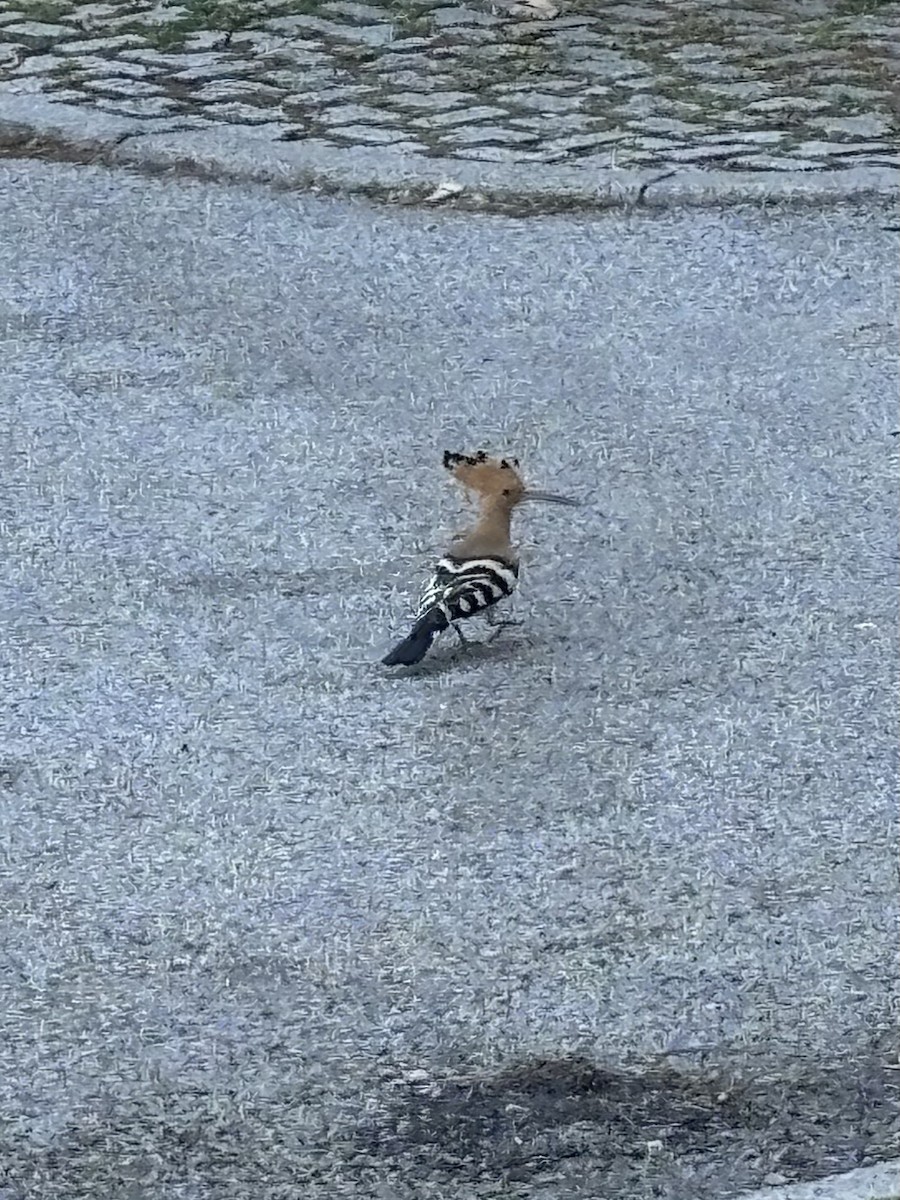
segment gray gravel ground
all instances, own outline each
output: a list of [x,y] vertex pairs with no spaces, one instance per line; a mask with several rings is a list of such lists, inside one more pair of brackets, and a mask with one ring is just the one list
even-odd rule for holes
[[[0,403],[8,423],[2,493],[5,733],[2,760],[0,1136],[6,1200],[460,1197],[724,1198],[750,1186],[822,1175],[897,1153],[896,626],[896,240],[885,208],[667,213],[531,220],[432,213],[10,160],[0,164]],[[459,521],[460,501],[439,471],[440,451],[483,447],[520,453],[535,484],[580,494],[582,510],[523,512],[522,628],[464,656],[448,641],[417,671],[388,673],[375,664],[398,632],[432,550]]]

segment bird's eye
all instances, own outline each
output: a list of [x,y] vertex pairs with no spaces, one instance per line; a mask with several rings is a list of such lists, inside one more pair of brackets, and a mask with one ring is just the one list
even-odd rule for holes
[[503,491],[503,495],[507,497],[511,495],[511,489],[504,489]]

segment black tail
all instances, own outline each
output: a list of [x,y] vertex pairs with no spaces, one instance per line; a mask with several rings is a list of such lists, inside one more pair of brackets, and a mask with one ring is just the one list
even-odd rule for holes
[[432,609],[415,623],[409,635],[394,647],[390,653],[382,660],[383,665],[390,666],[400,665],[407,666],[415,665],[422,659],[430,648],[437,634],[448,627],[448,621],[440,610]]

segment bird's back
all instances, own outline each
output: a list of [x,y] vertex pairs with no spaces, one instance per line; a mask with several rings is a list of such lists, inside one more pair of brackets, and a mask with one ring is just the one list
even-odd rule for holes
[[471,557],[449,554],[439,560],[420,601],[416,617],[421,617],[434,608],[439,608],[450,622],[476,615],[510,595],[516,585],[518,574],[518,564],[514,559],[490,555]]

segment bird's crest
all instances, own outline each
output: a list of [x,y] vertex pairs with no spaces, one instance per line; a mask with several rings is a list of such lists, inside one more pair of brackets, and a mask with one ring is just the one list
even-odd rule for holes
[[466,454],[444,451],[443,465],[466,488],[477,493],[482,497],[505,496],[514,501],[525,495],[525,485],[518,470],[519,462],[516,458],[492,458],[484,451],[478,451],[474,454]]

